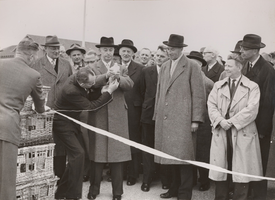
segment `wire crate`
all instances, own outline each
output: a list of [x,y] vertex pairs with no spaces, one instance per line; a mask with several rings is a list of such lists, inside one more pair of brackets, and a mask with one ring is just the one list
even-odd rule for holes
[[46,112],[42,114],[35,113],[34,111],[31,111],[27,112],[21,112],[20,114],[21,122],[20,120],[21,135],[21,139],[19,147],[38,145],[48,143],[53,141],[52,134],[52,128],[53,124],[54,112],[52,111]]
[[[21,112],[32,111],[32,108],[33,100],[31,96],[28,96],[25,102],[23,109],[22,108]],[[45,99],[45,105],[47,102],[48,96],[48,92],[49,92],[51,88],[48,86],[43,86],[42,88],[42,92],[43,96]]]
[[16,190],[16,199],[19,200],[47,200],[54,199],[54,195],[56,188],[56,183],[58,179],[57,177],[52,177],[54,178],[45,179],[45,178],[38,180],[32,181],[22,185],[17,185]]
[[49,144],[33,146],[20,148],[18,150],[17,167],[17,171],[16,184],[18,185],[38,179],[44,178],[47,177],[54,177],[53,166],[53,162],[54,148],[55,144],[53,143],[49,143]]

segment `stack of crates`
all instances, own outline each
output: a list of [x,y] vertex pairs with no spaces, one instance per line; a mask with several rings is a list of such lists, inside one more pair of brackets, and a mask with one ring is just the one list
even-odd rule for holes
[[[16,191],[17,200],[38,200],[54,199],[54,194],[58,178],[55,177],[53,170],[54,143],[52,137],[52,129],[54,113],[53,111],[46,112],[41,115],[31,110],[33,102],[31,97],[28,97],[23,109],[20,114],[21,122],[20,121],[21,133],[21,140],[18,151],[17,166]],[[46,100],[50,87],[43,87],[43,94]]]

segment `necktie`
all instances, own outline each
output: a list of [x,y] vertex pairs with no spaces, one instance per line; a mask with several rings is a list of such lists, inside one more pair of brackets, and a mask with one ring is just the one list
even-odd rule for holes
[[247,73],[249,73],[251,71],[252,67],[252,63],[250,62],[248,62],[248,66]]
[[56,72],[57,74],[58,70],[56,64],[56,60],[54,59],[53,58],[52,62],[51,62],[54,68],[54,69]]
[[233,78],[230,90],[231,96],[232,99],[234,95],[235,94],[236,86],[235,84],[236,80],[234,79]]

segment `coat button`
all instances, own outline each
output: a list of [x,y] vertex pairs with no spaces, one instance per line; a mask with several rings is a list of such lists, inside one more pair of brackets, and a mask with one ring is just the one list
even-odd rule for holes
[[168,103],[168,102],[166,102],[165,104],[167,107]]
[[164,116],[165,121],[167,118],[167,116]]

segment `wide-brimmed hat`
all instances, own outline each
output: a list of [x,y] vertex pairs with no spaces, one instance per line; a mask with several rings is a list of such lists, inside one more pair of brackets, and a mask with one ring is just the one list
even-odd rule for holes
[[164,44],[171,47],[175,47],[179,48],[189,46],[185,44],[184,43],[184,37],[180,35],[172,34],[171,34],[168,41],[164,41],[163,44]]
[[133,41],[132,41],[128,39],[123,39],[121,43],[121,44],[118,45],[118,50],[122,47],[127,47],[133,50],[135,54],[137,51],[137,49],[134,45]]
[[84,54],[86,53],[86,50],[78,44],[77,43],[73,43],[75,44],[72,44],[68,50],[66,50],[66,52],[69,56],[71,52],[75,50],[79,50],[80,51]]
[[241,48],[242,40],[240,40],[236,43],[235,47],[236,48],[232,51],[229,52],[240,54],[242,53],[240,52]]
[[118,46],[114,44],[114,40],[113,37],[108,37],[110,38],[105,37],[101,37],[100,42],[100,44],[94,46],[98,47],[96,48],[105,47],[116,47]]
[[57,37],[58,36],[52,35],[54,36],[46,36],[45,44],[40,44],[43,46],[61,46],[61,45]]
[[206,66],[207,64],[207,63],[203,58],[202,54],[200,52],[196,51],[191,51],[189,55],[186,56],[191,59],[195,59],[201,62],[202,64],[202,66]]
[[240,46],[251,49],[255,49],[264,48],[266,45],[261,42],[261,37],[257,35],[253,34],[246,34],[244,37]]

